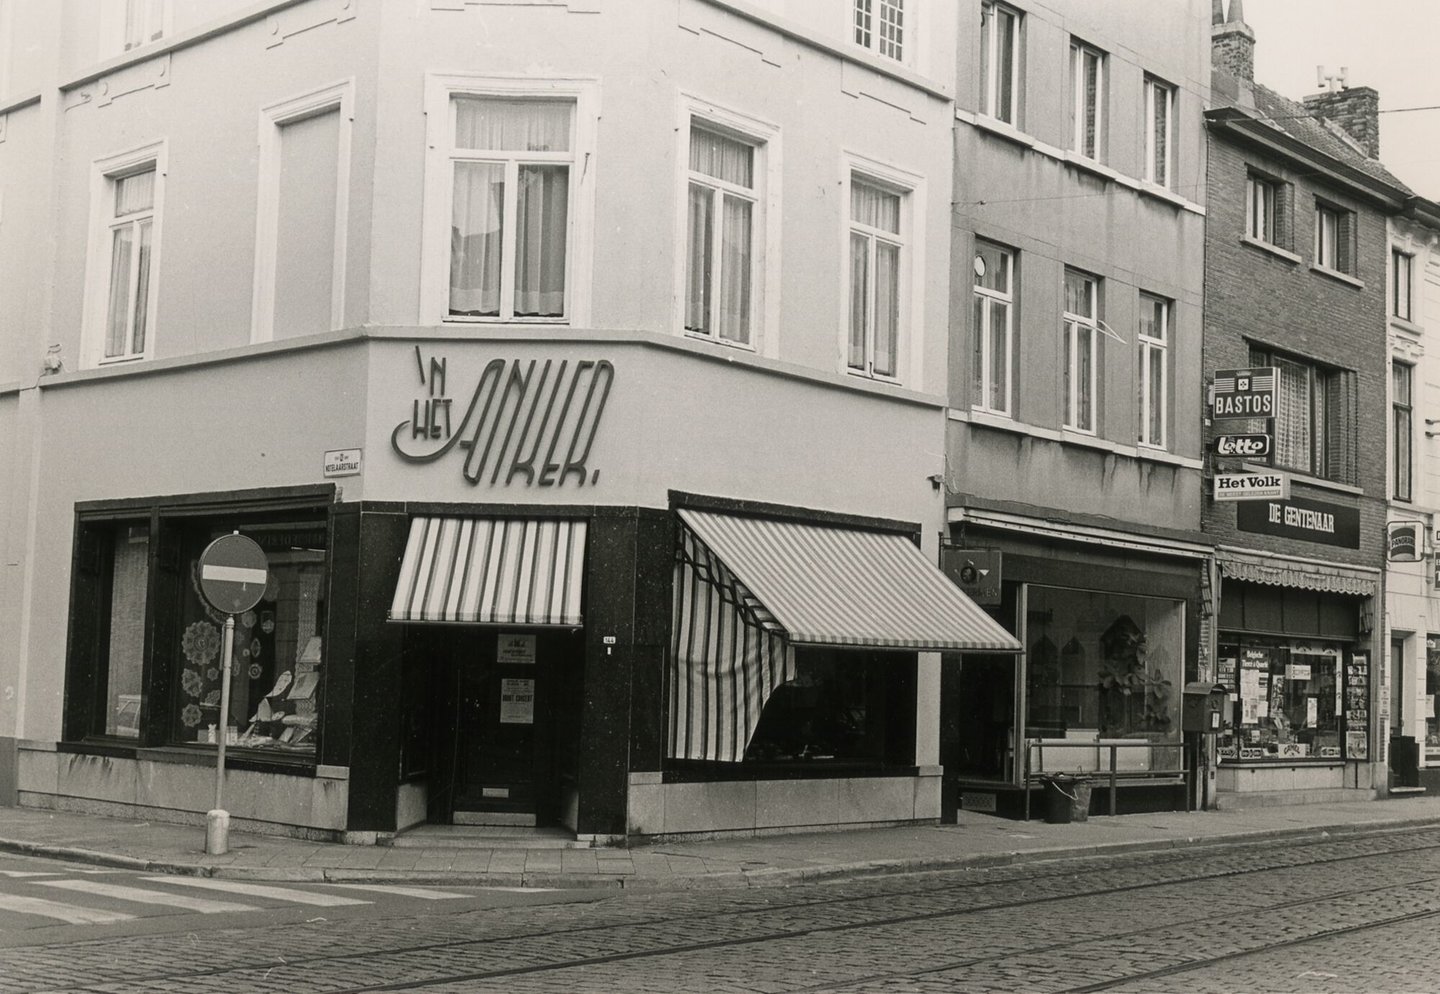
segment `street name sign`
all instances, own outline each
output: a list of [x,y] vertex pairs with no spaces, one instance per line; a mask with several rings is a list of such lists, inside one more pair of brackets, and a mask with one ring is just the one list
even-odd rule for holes
[[1215,372],[1212,409],[1214,418],[1227,419],[1272,418],[1276,416],[1276,393],[1277,371],[1275,367],[1255,367],[1246,369],[1219,370]]
[[1283,500],[1289,498],[1289,477],[1280,473],[1246,473],[1242,474],[1217,474],[1214,478],[1214,497],[1215,501]]

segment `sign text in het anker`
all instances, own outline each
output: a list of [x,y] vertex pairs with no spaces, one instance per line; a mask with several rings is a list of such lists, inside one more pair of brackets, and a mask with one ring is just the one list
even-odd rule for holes
[[1217,394],[1214,399],[1214,416],[1218,418],[1266,418],[1274,416],[1275,406],[1274,395],[1269,393]]

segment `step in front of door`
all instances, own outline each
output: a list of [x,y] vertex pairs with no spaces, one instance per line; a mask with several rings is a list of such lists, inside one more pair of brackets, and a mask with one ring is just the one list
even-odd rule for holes
[[572,833],[560,828],[544,827],[460,825],[427,825],[416,826],[395,837],[391,845],[396,848],[441,848],[518,850],[579,849],[592,848],[588,842],[577,841]]

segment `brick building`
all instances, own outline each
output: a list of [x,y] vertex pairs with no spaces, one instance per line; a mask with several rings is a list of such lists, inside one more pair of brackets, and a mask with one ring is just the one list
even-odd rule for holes
[[[1372,790],[1383,786],[1384,740],[1370,703],[1383,697],[1385,681],[1382,596],[1387,485],[1387,386],[1391,372],[1386,336],[1387,223],[1412,194],[1375,159],[1378,129],[1373,89],[1339,90],[1300,105],[1253,81],[1253,35],[1236,1],[1227,21],[1216,8],[1213,32],[1213,109],[1207,112],[1208,174],[1203,363],[1213,396],[1235,388],[1225,370],[1274,369],[1273,445],[1263,460],[1211,456],[1206,475],[1277,470],[1290,480],[1288,499],[1228,501],[1206,494],[1202,523],[1217,549],[1213,594],[1219,601],[1215,679],[1232,690],[1233,723],[1219,738],[1218,788],[1225,792]],[[1265,421],[1210,417],[1209,437],[1266,430]],[[1329,118],[1370,122],[1354,136]]]

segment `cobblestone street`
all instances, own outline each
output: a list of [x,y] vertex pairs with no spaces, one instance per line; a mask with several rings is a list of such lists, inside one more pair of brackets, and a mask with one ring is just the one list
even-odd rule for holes
[[549,991],[729,992],[734,991],[977,991],[1390,992],[1434,990],[1428,965],[1440,951],[1440,831],[1430,829],[1331,841],[1241,846],[1138,856],[1064,860],[1018,867],[875,878],[847,883],[738,891],[617,896],[593,903],[398,914],[392,911],[260,926],[48,943],[12,948],[0,953],[0,992],[174,992]]

